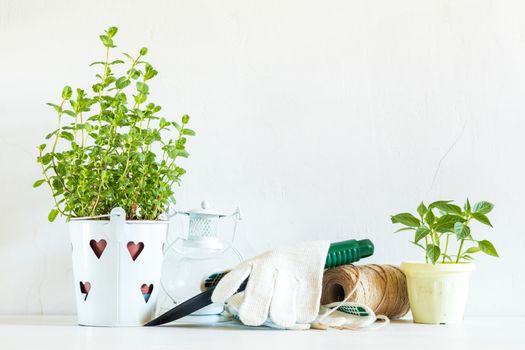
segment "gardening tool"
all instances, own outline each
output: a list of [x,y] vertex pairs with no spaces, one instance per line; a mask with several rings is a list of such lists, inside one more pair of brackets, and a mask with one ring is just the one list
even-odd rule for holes
[[[350,240],[333,243],[330,245],[325,262],[325,268],[332,268],[338,266],[352,263],[358,261],[362,258],[368,257],[372,255],[374,251],[374,245],[368,238],[361,240]],[[155,326],[174,321],[190,314],[208,305],[212,304],[211,297],[216,285],[226,273],[218,273],[209,277],[204,283],[204,285],[208,284],[207,290],[191,298],[179,305],[144,325],[146,326]],[[247,278],[236,291],[239,292],[243,291],[246,287],[248,280]]]

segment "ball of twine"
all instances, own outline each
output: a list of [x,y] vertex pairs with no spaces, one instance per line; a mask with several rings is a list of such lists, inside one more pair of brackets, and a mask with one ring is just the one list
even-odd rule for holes
[[397,267],[392,265],[385,265],[370,264],[366,265],[348,265],[326,270],[323,279],[323,290],[321,300],[322,305],[345,300],[348,296],[348,301],[364,304],[368,305],[377,315],[385,315],[392,319],[400,318],[406,314],[409,310],[408,296],[405,276],[401,270]]

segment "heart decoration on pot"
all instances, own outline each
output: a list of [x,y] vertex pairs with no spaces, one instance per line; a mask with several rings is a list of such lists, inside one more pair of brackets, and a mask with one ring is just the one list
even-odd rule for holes
[[80,281],[80,290],[81,292],[84,296],[84,300],[86,300],[89,294],[91,287],[91,283],[87,281],[85,282]]
[[104,251],[107,245],[107,244],[106,240],[102,239],[97,242],[97,241],[93,239],[90,241],[90,245],[93,251],[99,260]]
[[151,296],[153,289],[153,284],[151,284],[148,286],[147,284],[143,284],[141,287],[141,291],[143,295],[146,304]]
[[132,241],[131,241],[127,243],[127,248],[130,254],[133,261],[135,261],[138,257],[144,248],[144,243],[142,242],[140,242],[136,244]]

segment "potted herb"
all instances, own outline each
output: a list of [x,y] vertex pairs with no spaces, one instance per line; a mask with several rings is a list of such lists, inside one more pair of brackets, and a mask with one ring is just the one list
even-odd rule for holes
[[409,299],[414,321],[418,323],[440,324],[458,322],[463,319],[466,304],[470,274],[474,270],[473,255],[480,251],[491,256],[499,257],[491,241],[475,239],[471,231],[471,226],[474,221],[490,227],[493,227],[487,215],[495,207],[490,203],[485,201],[477,202],[472,208],[468,198],[463,208],[448,201],[436,201],[426,206],[423,202],[417,207],[417,216],[410,213],[400,213],[391,217],[392,223],[404,225],[395,232],[406,231],[413,231],[414,237],[411,243],[425,251],[425,262],[402,262],[401,267],[407,278]]
[[51,222],[60,214],[67,219],[71,238],[79,323],[87,325],[141,325],[153,317],[158,291],[162,258],[162,246],[169,223],[163,216],[174,201],[172,186],[179,183],[185,170],[176,164],[180,157],[188,157],[185,147],[186,137],[196,134],[186,126],[190,118],[184,114],[180,123],[161,117],[161,106],[147,100],[150,93],[149,82],[158,74],[152,65],[144,60],[148,50],[144,46],[137,55],[124,54],[124,60],[111,58],[117,27],[110,27],[100,38],[105,49],[104,60],[91,63],[100,70],[90,92],[65,86],[58,103],[49,105],[57,112],[57,127],[45,137],[47,141],[38,147],[39,155],[37,159],[44,177],[34,183],[34,188],[46,184],[51,191],[54,206],[47,217]]

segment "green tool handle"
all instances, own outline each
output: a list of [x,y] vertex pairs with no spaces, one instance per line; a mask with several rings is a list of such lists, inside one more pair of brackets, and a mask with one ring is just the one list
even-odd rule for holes
[[329,248],[326,259],[325,268],[332,268],[338,266],[350,264],[358,261],[363,258],[373,255],[374,251],[374,244],[368,239],[364,239],[362,240],[349,240],[332,243]]

